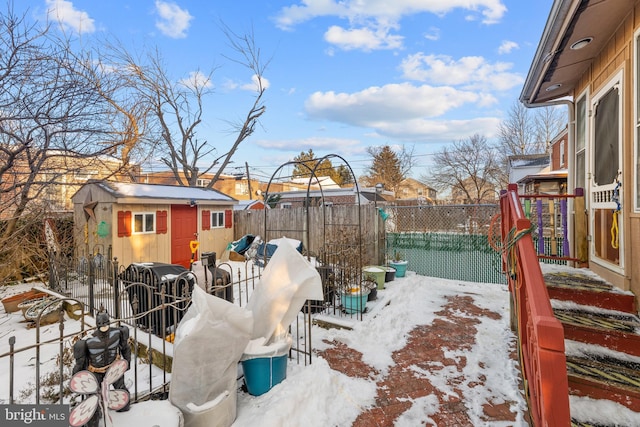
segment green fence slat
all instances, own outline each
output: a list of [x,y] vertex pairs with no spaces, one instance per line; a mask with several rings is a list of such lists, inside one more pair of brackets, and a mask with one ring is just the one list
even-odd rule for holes
[[412,233],[387,233],[387,253],[392,254],[396,251],[402,252],[404,257],[409,261],[409,270],[414,271],[418,274],[433,277],[474,282],[506,284],[506,279],[501,270],[501,263],[500,254],[494,251],[490,246],[486,235],[446,233],[441,232],[433,233]]

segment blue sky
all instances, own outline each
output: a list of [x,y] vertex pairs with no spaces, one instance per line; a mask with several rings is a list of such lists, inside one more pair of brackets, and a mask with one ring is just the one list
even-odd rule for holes
[[178,81],[199,70],[206,71],[215,68],[212,81],[214,92],[205,107],[204,124],[198,136],[225,152],[234,139],[228,122],[243,119],[252,103],[250,71],[224,58],[234,54],[220,28],[221,21],[239,35],[253,32],[263,57],[271,59],[265,75],[269,85],[264,98],[267,109],[256,132],[242,144],[227,172],[232,173],[248,163],[252,175],[266,181],[278,166],[310,148],[319,156],[335,153],[345,158],[358,176],[371,162],[365,147],[385,145],[413,147],[418,164],[411,173],[415,178],[427,173],[433,154],[447,144],[478,133],[492,140],[520,93],[553,0],[244,0],[108,0],[17,0],[15,7],[18,11],[28,9],[29,18],[42,20],[48,15],[59,22],[59,28],[82,37],[114,37],[134,53],[157,48],[165,60],[170,75]]

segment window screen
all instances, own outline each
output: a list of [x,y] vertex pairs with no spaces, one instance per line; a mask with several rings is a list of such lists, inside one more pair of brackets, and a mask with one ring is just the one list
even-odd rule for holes
[[594,116],[594,181],[596,185],[605,185],[613,183],[618,173],[619,167],[618,161],[619,117],[619,96],[617,88],[613,88],[602,97],[595,108]]

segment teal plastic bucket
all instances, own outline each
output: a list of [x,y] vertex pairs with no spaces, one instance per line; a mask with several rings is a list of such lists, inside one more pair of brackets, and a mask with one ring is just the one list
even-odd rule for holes
[[344,309],[348,314],[359,313],[364,312],[370,291],[366,291],[361,293],[341,293],[342,304]]
[[386,272],[385,268],[380,266],[365,266],[363,269],[363,275],[365,280],[371,280],[376,282],[378,290],[384,289],[385,278]]
[[393,262],[393,261],[388,264],[396,270],[395,276],[398,277],[404,277],[405,275],[408,263],[407,261]]
[[246,360],[241,362],[244,374],[244,378],[247,389],[250,394],[254,396],[259,396],[269,391],[275,385],[281,382],[286,378],[287,362],[287,354],[273,357],[263,357]]

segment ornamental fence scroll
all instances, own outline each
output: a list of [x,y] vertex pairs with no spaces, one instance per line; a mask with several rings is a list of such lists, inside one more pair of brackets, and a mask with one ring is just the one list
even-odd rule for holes
[[[73,403],[66,387],[73,365],[73,343],[96,328],[85,322],[85,316],[94,316],[98,311],[106,310],[112,319],[112,324],[127,325],[130,330],[130,344],[132,348],[131,372],[127,380],[132,402],[168,398],[172,357],[173,333],[191,301],[191,292],[196,284],[194,273],[187,271],[165,281],[142,263],[134,269],[121,267],[117,261],[98,256],[76,259],[51,259],[49,285],[37,286],[63,304],[58,319],[49,324],[35,325],[37,337],[46,336],[48,340],[24,341],[22,337],[9,336],[7,343],[0,343],[0,370],[8,373],[10,380],[0,387],[0,403]],[[209,277],[205,286],[210,294],[229,299],[241,306],[246,305],[263,269],[250,262],[241,265],[225,263],[218,264],[218,270],[229,272],[225,279]],[[290,329],[294,338],[290,358],[300,363],[309,358],[313,349],[308,345],[307,332],[310,328],[310,315],[301,312]],[[32,378],[24,378],[17,384],[18,371],[23,376],[20,366],[33,364],[33,359],[37,368]],[[68,324],[64,318],[77,320]],[[22,384],[27,384],[26,388],[18,389]],[[57,327],[59,334],[54,334]],[[20,313],[7,314],[12,316]]]

